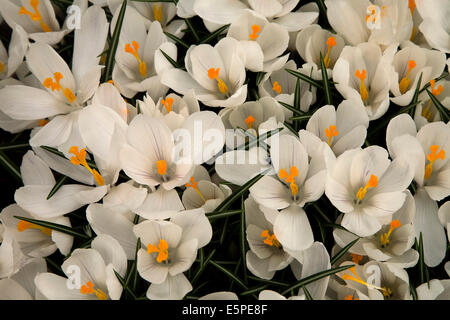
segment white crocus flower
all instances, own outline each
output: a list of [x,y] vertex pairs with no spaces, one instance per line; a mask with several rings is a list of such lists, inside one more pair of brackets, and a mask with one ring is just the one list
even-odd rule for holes
[[[409,284],[409,278],[407,272],[403,269],[395,268],[383,262],[371,261],[362,266],[357,265],[337,274],[342,280],[344,280],[348,287],[357,291],[359,296],[365,299],[376,300],[411,300]],[[342,264],[345,265],[351,264],[349,262]]]
[[2,42],[0,40],[0,87],[4,87],[3,83],[8,83],[3,80],[10,78],[22,64],[23,60],[28,49],[28,42],[27,35],[23,28],[19,25],[16,25],[12,31],[11,40],[7,51]]
[[258,298],[258,300],[300,300],[306,300],[306,298],[304,295],[298,296],[292,296],[288,298],[287,298],[276,292],[271,290],[262,290],[259,295]]
[[278,70],[287,61],[289,54],[281,56],[287,49],[289,41],[289,35],[286,29],[278,24],[269,22],[262,16],[250,10],[246,10],[240,17],[231,24],[228,30],[227,36],[239,40],[247,56],[246,61],[246,67],[250,70],[255,72],[260,71],[269,72],[273,70]]
[[380,118],[388,110],[389,104],[389,92],[390,84],[388,80],[390,67],[396,50],[396,45],[389,47],[383,54],[378,46],[372,43],[362,43],[355,47],[347,46],[343,49],[333,69],[333,79],[337,82],[336,87],[339,92],[347,99],[353,100],[365,106],[368,115],[370,120],[374,120]]
[[99,6],[91,6],[83,15],[81,19],[81,28],[75,31],[75,39],[73,59],[71,71],[66,63],[49,44],[36,43],[31,46],[26,56],[28,67],[45,88],[37,88],[19,85],[8,86],[0,91],[0,110],[12,118],[20,120],[40,120],[51,117],[51,121],[41,128],[30,140],[31,146],[38,146],[45,145],[53,147],[57,147],[67,155],[69,150],[72,146],[83,147],[78,126],[78,112],[93,94],[99,83],[101,72],[98,55],[103,52],[107,34],[108,25],[104,11]]
[[190,268],[196,257],[198,249],[206,245],[211,240],[212,234],[212,228],[202,209],[193,210],[181,212],[172,217],[170,221],[145,221],[135,226],[134,230],[136,237],[140,238],[143,246],[138,252],[137,263],[137,269],[141,277],[152,283],[147,292],[147,297],[152,300],[157,299],[182,299],[186,293],[193,289],[188,279],[182,274]]
[[164,97],[159,99],[156,104],[148,94],[142,100],[138,100],[140,113],[151,116],[155,118],[159,118],[173,131],[174,131],[182,126],[184,122],[190,114],[201,111],[198,101],[192,92],[190,92],[182,97],[173,93],[171,93]]
[[392,1],[380,0],[368,1],[370,0],[325,0],[325,4],[327,8],[327,14],[328,20],[333,29],[344,38],[346,42],[354,46],[364,42],[374,42],[382,47],[386,47],[394,43],[399,43],[410,38],[413,25],[411,13],[408,4],[407,0]]
[[2,242],[0,246],[0,261],[3,261],[0,265],[0,279],[10,277],[18,272],[29,262],[31,258],[25,255],[22,251],[16,239],[6,231],[2,235]]
[[42,258],[37,258],[32,260],[20,269],[20,271],[15,274],[11,277],[0,280],[0,300],[33,300],[41,298],[36,290],[36,287],[34,283],[34,278],[40,273],[46,272],[47,268],[45,260]]
[[387,150],[377,146],[372,146],[364,149],[352,149],[341,154],[329,168],[325,189],[325,194],[334,206],[344,214],[341,225],[350,231],[360,236],[368,236],[372,235],[381,229],[383,222],[395,212],[403,206],[406,195],[403,191],[408,187],[413,177],[413,171],[405,160],[398,158],[391,162],[388,158]]
[[419,26],[419,30],[422,32],[430,46],[443,52],[450,53],[450,27],[448,23],[448,17],[450,14],[450,1],[446,0],[434,0],[430,1],[420,0],[415,0],[417,10],[423,20]]
[[107,192],[107,186],[94,187],[78,184],[69,184],[63,185],[49,200],[47,197],[56,183],[53,175],[48,165],[31,151],[28,151],[24,156],[21,168],[21,174],[25,185],[15,191],[15,200],[20,207],[34,216],[40,219],[47,219],[61,217],[65,214],[73,211],[87,204],[99,201]]
[[239,300],[237,295],[233,292],[227,291],[221,291],[219,292],[213,292],[203,296],[198,299],[199,300]]
[[[445,203],[441,205],[438,211],[438,216],[441,223],[445,228],[447,231],[447,237],[450,242],[450,201],[446,201]],[[446,271],[447,269],[448,261],[446,264]]]
[[[402,268],[406,268],[413,267],[417,262],[419,258],[418,252],[410,247],[414,245],[415,233],[413,225],[414,216],[416,211],[414,199],[410,193],[406,190],[407,196],[403,206],[398,211],[394,213],[391,220],[383,225],[379,231],[373,235],[368,237],[362,238],[349,250],[351,252],[353,262],[357,262],[365,256],[378,261],[386,262],[387,264]],[[333,232],[335,241],[340,247],[344,247],[349,243],[358,237],[344,230],[336,229]]]
[[301,57],[307,62],[315,64],[320,70],[321,68],[320,56],[321,54],[326,68],[332,70],[345,44],[341,36],[335,34],[323,29],[319,25],[316,24],[309,26],[298,33],[296,40],[296,48]]
[[221,184],[217,185],[210,181],[204,180],[196,181],[193,175],[189,181],[189,182],[185,184],[186,189],[183,193],[182,197],[182,201],[184,206],[187,210],[191,209],[202,208],[204,209],[206,213],[212,212],[224,199],[231,195],[232,191],[228,186]]
[[[291,267],[295,277],[299,280],[330,269],[331,268],[330,257],[324,245],[320,242],[314,242],[311,246],[299,254],[291,265]],[[309,284],[305,286],[311,296],[315,300],[325,300],[325,294],[327,290],[330,277],[326,277],[324,278]],[[304,295],[304,290],[300,287],[298,294],[300,296]]]
[[449,300],[450,296],[450,280],[448,279],[441,280],[433,279],[420,285],[416,289],[418,300]]
[[264,279],[272,279],[276,271],[281,270],[288,266],[291,262],[293,258],[288,253],[284,251],[282,246],[275,235],[273,229],[273,224],[265,216],[266,212],[275,217],[278,213],[277,211],[265,208],[263,212],[251,196],[244,201],[245,209],[246,235],[250,249],[246,255],[247,268],[255,275]]
[[421,88],[431,80],[440,76],[444,69],[446,60],[445,53],[434,50],[419,47],[411,43],[407,43],[405,47],[396,53],[393,59],[393,65],[390,72],[390,91],[395,96],[391,98],[391,101],[401,106],[406,106],[411,102],[420,76],[422,73]]
[[[16,203],[3,209],[0,216],[0,220],[7,231],[17,242],[21,248],[23,253],[32,257],[45,257],[51,255],[58,249],[64,255],[69,254],[73,243],[73,236],[68,235],[48,228],[37,225],[27,221],[15,218],[17,216],[28,218],[37,219],[26,211],[20,208]],[[39,219],[41,220],[66,226],[71,228],[71,224],[69,218],[61,216],[61,217],[50,219]]]
[[309,120],[306,126],[306,130],[300,130],[299,135],[302,142],[309,151],[317,148],[318,142],[322,141],[326,142],[337,156],[348,150],[361,147],[365,140],[369,123],[369,119],[365,110],[362,105],[354,101],[348,100],[343,100],[336,109],[330,105],[324,106],[315,111]]
[[36,42],[45,43],[52,45],[59,43],[71,30],[68,29],[66,25],[61,29],[55,14],[55,12],[51,0],[22,0],[20,1],[4,0],[0,9],[0,12],[9,26],[13,29],[19,24],[26,32],[29,38]]
[[[125,15],[119,39],[118,47],[115,58],[116,62],[113,73],[112,78],[122,95],[128,98],[132,98],[137,92],[148,92],[151,97],[156,100],[166,94],[169,88],[162,84],[160,74],[164,71],[173,67],[162,54],[160,48],[173,59],[177,61],[177,50],[175,45],[169,42],[164,34],[159,22],[155,21],[151,23],[147,32],[145,24],[145,19],[132,7],[128,5]],[[120,10],[116,10],[116,12],[111,23],[111,32],[113,32],[117,21]]]
[[181,94],[186,94],[193,89],[196,98],[206,105],[216,107],[232,107],[241,104],[245,101],[247,93],[247,84],[244,85],[245,77],[245,55],[243,48],[237,40],[229,37],[225,37],[214,46],[203,44],[195,46],[191,46],[186,55],[185,60],[187,72],[179,69],[171,69],[164,72],[162,76],[161,82],[175,91]]
[[[416,106],[414,117],[414,120],[418,129],[419,129],[428,123],[437,121],[441,121],[441,117],[436,107],[430,98],[427,92],[424,92],[419,95],[418,101],[422,102]],[[430,88],[429,90],[444,107],[448,110],[450,110],[450,81],[443,79],[437,82],[433,79],[434,80],[430,80]]]
[[[124,278],[127,268],[127,261],[125,253],[117,240],[107,235],[103,234],[96,237],[91,243],[91,249],[75,249],[69,258],[65,260],[61,267],[68,279],[52,273],[41,273],[34,278],[37,289],[48,300],[119,300],[123,289],[115,273],[116,272]],[[77,274],[80,278],[76,279]]]

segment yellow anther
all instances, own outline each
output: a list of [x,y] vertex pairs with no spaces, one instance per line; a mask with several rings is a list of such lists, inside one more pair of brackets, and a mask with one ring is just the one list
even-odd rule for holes
[[272,90],[273,90],[279,94],[281,94],[282,90],[282,88],[280,84],[279,85],[278,81],[275,81],[273,85]]
[[172,109],[172,107],[174,100],[174,99],[169,97],[164,100],[164,99],[161,100],[161,104],[166,108],[168,114],[169,113],[170,113]]
[[352,258],[352,262],[356,263],[354,264],[359,264],[359,263],[363,258],[363,256],[361,255],[356,254],[352,253],[350,255]]
[[410,10],[412,16],[414,13],[414,12],[416,5],[415,0],[408,0],[408,6]]
[[147,67],[145,61],[142,61],[138,53],[140,47],[138,42],[136,41],[132,41],[132,44],[128,43],[125,46],[125,52],[132,54],[138,62],[139,64],[139,72],[144,79],[147,75]]
[[353,296],[355,295],[346,295],[348,296],[344,297],[344,300],[360,300],[359,298],[355,297]]
[[32,21],[39,21],[40,25],[44,32],[50,32],[52,31],[50,27],[46,24],[44,22],[38,8],[39,4],[39,0],[30,0],[30,6],[34,9],[34,13],[28,10],[23,6],[20,8],[19,13],[21,15],[28,15]]
[[86,148],[81,149],[80,151],[77,146],[73,146],[69,149],[69,153],[74,154],[74,155],[70,160],[72,164],[77,165],[81,165],[85,167],[93,176],[95,180],[99,186],[103,186],[104,184],[104,178],[100,175],[96,169],[91,169],[86,160]]
[[392,220],[390,224],[390,228],[387,233],[382,234],[380,237],[381,246],[384,248],[385,247],[389,244],[390,240],[389,238],[391,234],[395,229],[400,227],[401,225],[400,221],[398,220]]
[[[432,100],[430,99],[427,104],[427,105],[422,111],[422,116],[426,118],[428,121],[432,121],[432,114],[431,110]],[[435,80],[433,79],[431,80],[430,81],[431,93],[435,96],[437,96],[441,94],[443,90],[444,89],[442,85],[439,85],[436,89],[435,86]]]
[[40,121],[39,119],[39,126],[42,127],[46,125],[48,122],[49,124],[49,120],[45,119],[41,119]]
[[332,47],[336,46],[336,39],[332,36],[330,36],[327,40],[326,42],[327,46],[327,50],[326,54],[323,59],[326,69],[327,67],[328,69],[331,61],[330,58],[330,55]]
[[336,130],[336,126],[334,125],[330,125],[328,129],[327,127],[325,130],[325,134],[328,139],[328,145],[330,146],[333,137],[338,136],[339,132],[340,131]]
[[358,70],[355,71],[355,76],[360,80],[360,84],[359,89],[361,98],[364,103],[369,97],[369,94],[366,86],[365,85],[364,80],[366,79],[367,75],[367,73],[365,69],[362,69],[362,71]]
[[364,187],[361,187],[358,191],[356,196],[359,201],[363,200],[369,188],[374,188],[376,187],[378,183],[378,177],[372,174],[369,179],[369,180]]
[[259,34],[257,34],[261,31],[261,27],[258,25],[252,25],[251,28],[252,32],[253,33],[249,34],[249,38],[253,41],[257,39],[259,36]]
[[356,282],[361,284],[371,289],[375,289],[381,291],[384,297],[389,297],[392,295],[392,291],[388,288],[384,287],[379,287],[372,284],[370,284],[363,280],[358,276],[356,272],[355,267],[352,267],[348,269],[354,275],[346,274],[342,275],[342,279],[344,280],[348,280]]
[[288,173],[285,169],[281,168],[279,171],[279,177],[281,180],[285,180],[285,182],[290,184],[290,187],[292,195],[295,196],[298,194],[298,190],[299,190],[298,186],[295,181],[295,177],[298,177],[299,173],[298,168],[297,170],[296,166],[292,166],[290,169],[290,173],[288,175]]
[[158,174],[163,175],[165,175],[167,171],[167,164],[165,160],[159,160],[156,162],[157,170]]
[[223,80],[219,78],[220,68],[215,68],[217,69],[211,68],[208,71],[208,75],[209,79],[213,80],[214,78],[217,82],[217,85],[219,90],[222,94],[226,94],[228,92],[228,88],[224,81]]
[[430,152],[427,156],[427,160],[429,161],[425,168],[425,176],[424,174],[425,179],[429,179],[431,176],[433,169],[433,165],[436,160],[441,159],[439,160],[444,160],[445,158],[445,150],[441,149],[438,153],[438,151],[440,147],[439,145],[433,145],[431,146],[430,147]]
[[162,4],[159,5],[155,4],[153,6],[153,12],[154,20],[157,21],[162,22],[163,11]]
[[401,80],[399,84],[399,87],[401,94],[404,94],[407,90],[409,86],[411,81],[409,77],[411,70],[416,67],[416,62],[413,60],[409,60],[408,63],[408,69],[407,73]]
[[5,66],[0,60],[0,73],[3,73],[5,70]]
[[52,232],[52,230],[48,228],[41,226],[35,224],[27,221],[22,220],[18,222],[17,226],[17,230],[20,232],[22,232],[26,230],[33,229],[39,230],[43,232],[45,234],[49,236],[51,236]]
[[62,90],[63,93],[67,100],[71,103],[73,103],[76,99],[76,97],[74,93],[68,88],[63,88],[60,83],[61,79],[63,79],[63,75],[59,72],[55,72],[53,78],[46,78],[43,83],[44,87],[45,87],[52,90],[53,91],[58,91]]
[[101,289],[97,288],[96,290],[94,284],[90,281],[88,281],[85,285],[81,286],[80,291],[83,294],[95,294],[99,300],[106,300],[108,297],[106,293],[104,293]]
[[150,244],[148,244],[147,249],[148,254],[157,253],[158,253],[156,260],[159,264],[160,263],[167,260],[168,258],[168,244],[166,240],[162,239],[160,239],[158,245],[158,246]]
[[247,124],[249,129],[251,129],[253,125],[254,121],[255,123],[255,118],[251,115],[250,115],[244,120],[246,124]]
[[185,187],[190,187],[194,189],[202,200],[205,202],[207,201],[200,191],[198,187],[198,181],[197,183],[192,175],[190,179],[190,180],[191,181],[187,183],[186,182]]
[[263,231],[262,231],[260,235],[261,237],[265,238],[263,242],[266,244],[270,246],[274,246],[278,248],[282,247],[281,246],[280,242],[277,239],[275,235],[275,234],[270,235],[269,231],[267,229]]

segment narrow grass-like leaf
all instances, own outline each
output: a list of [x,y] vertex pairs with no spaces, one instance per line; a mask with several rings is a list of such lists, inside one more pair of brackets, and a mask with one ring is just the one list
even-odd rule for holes
[[199,42],[200,40],[200,38],[195,28],[192,24],[191,20],[188,18],[184,19],[184,20],[189,29],[192,33],[196,41]]
[[267,72],[258,72],[256,75],[255,82],[257,86],[259,86],[266,73]]
[[426,264],[425,266],[424,256],[423,243],[423,239],[422,232],[420,232],[419,240],[418,245],[419,261],[419,265],[420,283],[422,284],[424,283],[426,278],[425,274]]
[[179,38],[174,35],[167,32],[164,32],[165,35],[169,38],[183,47],[187,49],[189,49],[189,46],[186,42]]
[[233,280],[240,286],[245,290],[248,290],[248,288],[244,283],[244,282],[231,272],[222,266],[216,263],[212,260],[210,260],[209,263],[210,264],[223,273],[228,277]]
[[317,88],[324,89],[323,85],[318,81],[314,79],[295,70],[287,69],[285,69],[287,72],[296,77],[304,81]]
[[258,277],[252,276],[247,277],[252,280],[254,280],[260,282],[266,283],[272,285],[278,286],[285,287],[289,286],[289,283],[280,282],[280,281],[264,279]]
[[328,77],[327,68],[325,67],[325,63],[324,63],[322,54],[320,51],[320,58],[321,66],[322,78],[324,89],[326,101],[328,105],[332,105],[331,92],[330,85]]
[[301,110],[301,104],[300,106],[301,100],[301,91],[300,80],[301,79],[297,78],[295,91],[294,96],[294,106],[297,110]]
[[411,117],[414,117],[415,107],[417,103],[419,95],[421,85],[422,81],[422,77],[423,73],[421,73],[418,80],[413,97],[411,102],[410,105],[414,105],[414,107],[409,110],[409,113]]
[[347,265],[327,270],[314,274],[303,279],[302,279],[292,286],[283,291],[281,294],[284,295],[288,294],[291,290],[294,290],[321,279],[326,277],[337,273],[348,269],[354,266],[353,264],[351,265]]
[[173,67],[177,68],[181,68],[181,66],[167,54],[161,49],[160,50],[161,52],[166,59],[171,63]]
[[296,136],[298,137],[299,136],[298,131],[295,130],[289,123],[285,122],[284,121],[284,126]]
[[214,39],[227,29],[231,25],[229,24],[226,25],[218,29],[210,34],[206,37],[200,41],[200,44],[205,44]]
[[263,290],[269,287],[268,283],[257,287],[251,288],[248,290],[244,291],[239,294],[240,296],[244,296],[253,294],[258,293]]
[[240,240],[241,258],[244,276],[244,280],[246,284],[248,280],[246,259],[246,227],[245,212],[244,197],[245,196],[241,195],[241,211],[240,232]]
[[302,286],[302,288],[304,292],[305,296],[307,300],[314,300],[311,295],[309,291],[306,287],[307,286]]
[[121,7],[113,34],[110,46],[110,49],[106,58],[105,71],[102,82],[107,82],[105,81],[111,80],[113,68],[114,67],[115,57],[119,41],[122,26],[125,15],[127,4],[127,0],[124,0]]
[[330,261],[331,265],[335,264],[354,244],[359,240],[359,237],[348,244],[332,257]]
[[49,200],[63,185],[67,179],[67,176],[62,176],[57,182],[51,190],[48,195],[46,199]]
[[125,280],[114,270],[114,272],[117,278],[125,291],[135,300],[136,300],[136,296],[126,284]]
[[301,121],[309,120],[310,119],[312,115],[310,114],[304,114],[306,115],[295,116],[290,118],[290,120]]
[[13,216],[17,219],[29,222],[34,224],[40,226],[53,230],[66,234],[76,237],[87,239],[91,238],[85,234],[80,233],[76,231],[70,227],[63,225],[50,222],[41,220],[18,216]]
[[442,122],[443,120],[446,124],[450,119],[448,112],[448,111],[436,97],[427,89],[426,90],[431,100],[439,112]]
[[228,211],[223,211],[219,212],[215,211],[210,213],[207,213],[206,216],[209,220],[213,220],[228,217],[234,215],[240,214],[241,212],[241,210],[232,210]]
[[[444,73],[440,75],[442,76],[440,76],[436,78],[435,77],[435,82],[437,82],[443,79],[448,78],[446,77],[450,74],[447,72],[442,72]],[[421,94],[423,92],[431,86],[431,84],[429,82],[424,85],[424,86],[420,91]]]
[[304,112],[299,109],[295,108],[295,107],[283,102],[279,101],[277,101],[280,105],[284,107],[295,114],[302,115],[306,114],[304,113],[306,112]]
[[11,150],[13,149],[26,148],[30,147],[29,143],[24,143],[20,144],[16,144],[6,145],[0,146],[0,151]]
[[209,262],[212,258],[214,255],[216,251],[216,249],[213,249],[209,255],[208,255],[204,261],[204,263],[200,265],[196,273],[192,279],[191,282],[192,285],[194,286],[194,285],[204,271]]
[[8,157],[2,152],[0,150],[0,162],[11,174],[14,178],[20,182],[22,181],[22,179],[20,171],[16,164]]

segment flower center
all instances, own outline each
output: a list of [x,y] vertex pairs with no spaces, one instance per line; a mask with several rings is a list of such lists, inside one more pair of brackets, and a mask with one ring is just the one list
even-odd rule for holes
[[262,231],[260,235],[261,237],[265,238],[263,242],[268,245],[270,246],[274,246],[280,249],[281,245],[274,234],[270,235],[269,231],[267,229],[263,231]]
[[275,81],[273,85],[272,90],[273,90],[279,94],[281,94],[282,90],[282,88],[280,84],[279,85],[278,81]]
[[97,288],[96,290],[94,284],[90,281],[88,281],[85,285],[81,286],[80,291],[83,294],[95,294],[99,300],[106,300],[108,297],[106,293],[104,293],[101,289]]
[[191,176],[190,180],[190,184],[189,182],[185,184],[185,187],[192,187],[197,193],[201,199],[205,202],[206,202],[206,200],[204,196],[202,194],[198,188],[198,182],[196,182],[193,176]]
[[343,299],[346,300],[361,300],[359,298],[355,297],[352,295],[348,295]]
[[336,130],[336,126],[334,125],[330,125],[328,129],[327,127],[325,130],[325,134],[328,139],[328,144],[330,147],[333,137],[338,136],[339,132],[340,131]]
[[[422,116],[425,117],[430,123],[432,120],[432,114],[431,110],[432,100],[430,99],[427,104],[427,105],[422,111]],[[443,90],[444,89],[442,85],[439,85],[438,88],[435,88],[435,81],[433,78],[431,81],[430,79],[431,93],[435,96],[436,96],[440,95]]]
[[244,120],[246,124],[247,124],[249,129],[251,129],[253,125],[254,121],[255,123],[255,118],[251,115],[250,115]]
[[285,180],[285,182],[290,184],[290,189],[293,196],[297,196],[299,188],[298,187],[296,183],[294,178],[298,176],[299,172],[297,168],[293,165],[290,169],[290,173],[288,175],[288,173],[285,169],[281,168],[279,171],[279,177],[281,180]]
[[26,230],[33,229],[40,230],[45,234],[49,236],[51,236],[52,230],[48,228],[41,226],[37,225],[27,221],[21,220],[17,225],[17,230],[20,232],[22,232]]
[[390,228],[387,233],[382,234],[380,238],[380,240],[382,248],[384,248],[388,245],[389,245],[390,240],[389,238],[391,234],[395,229],[400,227],[401,225],[400,221],[398,220],[392,220],[390,224]]
[[76,99],[76,97],[74,93],[68,88],[63,88],[60,83],[61,79],[63,79],[63,75],[59,72],[55,72],[53,78],[50,77],[45,79],[43,83],[44,87],[45,87],[52,90],[53,91],[58,91],[58,93],[61,89],[64,95],[70,103],[73,103]]
[[359,263],[363,258],[363,256],[361,255],[356,254],[352,253],[350,255],[352,258],[352,262],[356,263],[354,264],[359,264]]
[[259,36],[259,34],[257,34],[261,31],[261,27],[260,26],[255,24],[251,26],[252,33],[249,34],[249,38],[253,41],[257,39]]
[[331,36],[331,37],[328,38],[326,42],[327,46],[327,51],[325,56],[323,59],[324,63],[326,68],[328,68],[330,64],[330,55],[332,47],[336,46],[336,42],[335,38]]
[[168,260],[168,244],[166,240],[162,239],[160,239],[158,245],[158,246],[150,244],[148,244],[147,249],[148,254],[157,253],[158,253],[156,260],[158,263]]
[[376,187],[378,183],[378,177],[372,174],[369,179],[369,180],[364,187],[360,187],[360,188],[357,193],[356,196],[359,202],[360,201],[364,199],[369,188],[374,188]]
[[39,4],[39,0],[30,0],[30,6],[33,8],[34,12],[32,12],[28,10],[23,6],[20,8],[19,13],[21,15],[28,15],[32,21],[39,21],[40,25],[44,32],[50,32],[52,31],[50,27],[46,24],[43,22],[42,17],[40,13],[38,8]]
[[424,174],[425,179],[429,179],[431,176],[433,169],[433,165],[435,161],[439,159],[444,160],[445,158],[445,150],[441,149],[438,153],[437,151],[439,150],[440,146],[438,145],[433,145],[431,146],[430,147],[430,152],[427,156],[428,162],[429,160],[429,164],[426,165],[425,170],[425,176]]
[[77,165],[81,165],[85,167],[94,177],[95,180],[99,186],[103,186],[104,184],[104,179],[99,173],[96,169],[91,169],[86,160],[86,148],[81,149],[80,151],[77,146],[73,146],[69,149],[69,153],[74,154],[74,155],[70,160],[72,164]]
[[156,162],[157,170],[158,174],[163,175],[165,175],[167,171],[167,164],[165,160],[159,160]]
[[412,70],[412,69],[416,67],[416,63],[415,60],[409,60],[408,63],[408,70],[406,74],[401,80],[399,84],[399,87],[401,94],[404,94],[407,90],[409,86],[411,81],[409,77],[410,73]]
[[128,42],[125,46],[125,52],[132,54],[135,58],[139,64],[139,72],[144,79],[147,75],[147,67],[145,61],[142,61],[140,57],[139,56],[138,51],[140,47],[138,42],[133,40],[131,46]]
[[379,287],[372,284],[370,284],[360,278],[357,274],[354,267],[352,267],[347,270],[350,270],[353,274],[354,275],[346,274],[342,275],[342,279],[344,280],[348,280],[356,282],[361,284],[371,289],[375,289],[381,291],[383,295],[383,296],[388,297],[392,296],[392,291],[390,288],[384,287]]
[[215,68],[217,69],[211,68],[208,71],[208,75],[209,79],[213,80],[214,78],[217,82],[217,85],[219,90],[222,94],[226,94],[228,92],[228,88],[224,81],[221,79],[219,77],[220,68]]
[[368,91],[365,85],[364,80],[366,79],[367,75],[367,73],[365,69],[362,69],[362,71],[358,70],[355,71],[355,76],[360,80],[360,84],[359,89],[361,98],[364,103],[369,97]]
[[169,97],[164,100],[164,99],[161,100],[161,104],[163,104],[167,111],[167,113],[170,113],[172,109],[172,105],[174,101],[174,99]]
[[162,17],[163,11],[162,4],[158,5],[157,4],[153,5],[153,12],[154,20],[157,21],[162,22]]

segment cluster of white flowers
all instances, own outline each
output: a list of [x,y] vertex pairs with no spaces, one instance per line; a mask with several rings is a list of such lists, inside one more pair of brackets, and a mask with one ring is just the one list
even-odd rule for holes
[[[29,140],[18,173],[24,184],[14,193],[14,202],[0,212],[0,299],[239,299],[252,296],[261,299],[367,300],[372,299],[450,299],[450,264],[448,251],[450,235],[450,90],[450,23],[450,0],[336,0],[314,1],[286,0],[180,0],[176,1],[74,0],[72,5],[56,0],[1,0],[2,30],[13,30],[1,38],[9,43],[8,50],[0,40],[0,128],[11,133],[29,132]],[[231,291],[227,277],[235,284]]]

